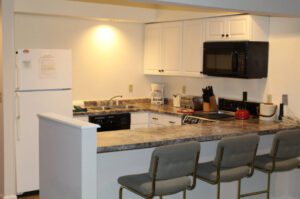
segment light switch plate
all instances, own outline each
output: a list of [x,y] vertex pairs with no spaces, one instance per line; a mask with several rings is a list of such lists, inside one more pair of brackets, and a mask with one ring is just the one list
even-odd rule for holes
[[287,94],[283,94],[282,97],[282,102],[284,105],[288,105],[288,95]]
[[133,85],[131,84],[130,83],[128,89],[129,93],[132,93],[133,91]]

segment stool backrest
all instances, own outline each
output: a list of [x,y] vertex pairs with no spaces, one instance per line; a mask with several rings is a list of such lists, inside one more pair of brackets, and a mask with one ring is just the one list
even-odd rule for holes
[[[273,141],[272,149],[271,150],[271,154],[269,154],[273,157],[276,156],[276,158],[295,158],[299,156],[300,156],[300,129],[295,129],[293,130],[289,130],[279,131],[279,132],[275,134]],[[277,149],[277,154],[276,151],[276,147]],[[276,146],[277,144],[278,142],[278,146]]]
[[216,156],[214,162],[214,163],[217,167],[219,163],[221,160],[221,167],[226,167],[228,168],[233,167],[244,166],[248,165],[254,161],[254,158],[256,154],[256,150],[258,145],[259,140],[259,136],[257,135],[244,135],[246,136],[241,136],[226,138],[223,139],[218,143]]
[[190,142],[182,143],[178,144],[170,145],[159,147],[153,151],[149,170],[149,174],[153,177],[155,166],[155,159],[158,158],[158,161],[156,179],[159,180],[170,179],[190,175],[195,171],[195,166],[198,161],[197,157],[200,152],[200,144],[194,140]]

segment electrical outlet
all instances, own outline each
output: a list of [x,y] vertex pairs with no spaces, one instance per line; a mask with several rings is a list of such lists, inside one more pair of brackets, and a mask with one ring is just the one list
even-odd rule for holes
[[288,95],[287,94],[283,94],[282,97],[282,102],[284,105],[288,105]]
[[182,87],[182,94],[186,94],[186,86],[184,84]]
[[132,93],[133,91],[133,85],[131,84],[130,83],[128,89],[129,93]]

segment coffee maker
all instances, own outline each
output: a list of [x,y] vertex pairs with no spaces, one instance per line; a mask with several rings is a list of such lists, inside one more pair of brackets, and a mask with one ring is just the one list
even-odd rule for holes
[[151,104],[154,104],[159,105],[164,104],[164,95],[163,97],[164,84],[160,84],[155,83],[151,84]]

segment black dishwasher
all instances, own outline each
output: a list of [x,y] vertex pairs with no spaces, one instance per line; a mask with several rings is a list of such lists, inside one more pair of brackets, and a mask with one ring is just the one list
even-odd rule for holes
[[100,128],[97,129],[97,132],[107,131],[120,130],[126,129],[130,129],[131,117],[130,113],[115,113],[117,114],[99,115],[95,115],[89,116],[89,122],[92,123],[100,125]]

